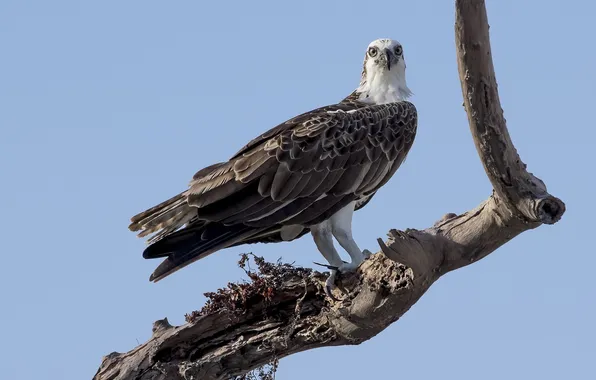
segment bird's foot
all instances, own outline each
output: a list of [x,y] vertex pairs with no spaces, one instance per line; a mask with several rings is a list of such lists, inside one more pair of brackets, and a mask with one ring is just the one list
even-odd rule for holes
[[337,281],[341,282],[341,278],[342,274],[347,273],[354,272],[360,265],[364,261],[369,258],[373,253],[366,249],[362,251],[362,257],[349,263],[344,261],[340,266],[336,266],[332,265],[314,262],[314,264],[322,266],[330,270],[331,272],[325,283],[325,292],[329,297],[335,301],[340,301],[333,296],[332,290],[338,287],[336,285]]
[[339,301],[338,299],[333,296],[332,290],[336,287],[335,283],[338,278],[338,270],[336,269],[332,269],[330,274],[325,283],[325,291],[326,295],[335,301]]
[[[334,270],[338,270],[339,268],[338,266],[334,266],[332,265],[326,264],[315,262],[313,262],[314,264],[325,267],[326,268],[333,271]],[[348,263],[346,262],[342,260],[343,263]]]
[[362,262],[354,262],[348,263],[344,262],[343,264],[338,267],[328,265],[318,264],[325,266],[331,270],[331,274],[327,279],[325,283],[325,292],[329,297],[335,301],[341,301],[333,296],[332,290],[336,288],[336,282],[339,281],[341,282],[341,278],[342,274],[353,272],[357,269]]
[[362,252],[365,257],[365,259],[368,259],[373,253],[370,251],[366,249],[364,249],[363,252]]
[[343,263],[343,264],[339,266],[338,271],[342,273],[346,273],[353,272],[357,269],[364,260],[357,262]]

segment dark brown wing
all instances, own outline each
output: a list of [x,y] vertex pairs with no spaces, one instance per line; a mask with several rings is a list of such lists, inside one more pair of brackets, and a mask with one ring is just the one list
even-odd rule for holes
[[[282,234],[282,230],[285,226],[281,225],[276,228],[271,229],[255,235],[231,246],[235,246],[247,244],[264,243],[275,243],[286,242],[301,238],[301,237],[310,232],[310,227],[304,226],[296,233],[290,237],[286,234]],[[374,192],[368,196],[358,199],[355,208],[356,211],[362,209],[372,199],[376,192]],[[295,225],[291,227],[297,227]]]
[[206,176],[203,172],[193,180],[187,198],[189,204],[198,208],[199,219],[228,224],[242,224],[255,227],[268,227],[278,224],[297,224],[308,225],[320,222],[347,203],[374,192],[388,180],[404,159],[412,144],[416,131],[416,110],[409,101],[382,105],[375,105],[351,109],[347,111],[322,109],[294,119],[298,123],[280,130],[271,137],[262,139],[224,165],[218,166]]
[[[152,221],[144,212],[142,220],[132,220],[135,227],[145,233],[144,224],[158,234],[165,229],[172,232],[173,226],[167,222],[168,217],[189,221],[188,213],[194,212],[194,220],[202,223],[198,233],[189,234],[184,230],[194,228],[192,223],[147,248],[145,257],[169,257],[163,270],[158,269],[158,279],[189,263],[225,247],[275,237],[281,226],[299,225],[307,228],[328,218],[350,202],[364,199],[372,195],[392,176],[404,159],[414,140],[417,124],[416,109],[412,103],[402,102],[382,105],[364,105],[360,103],[347,103],[321,108],[299,116],[271,130],[248,144],[228,162],[216,164],[195,174],[188,191],[180,195],[186,199],[185,211],[153,210],[158,217]],[[206,227],[218,232],[206,238],[203,231]],[[176,245],[168,244],[169,236],[176,239]],[[298,236],[305,234],[304,230],[298,230]]]
[[238,151],[231,159],[236,158],[269,139],[302,123],[314,115],[324,112],[341,110],[348,111],[366,106],[366,104],[350,98],[349,96],[340,103],[322,107],[303,113],[290,119],[285,122],[274,127],[251,141]]

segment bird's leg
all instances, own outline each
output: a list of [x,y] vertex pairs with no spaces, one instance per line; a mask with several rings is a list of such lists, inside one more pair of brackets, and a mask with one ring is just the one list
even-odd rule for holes
[[329,221],[325,221],[317,225],[311,226],[311,233],[318,249],[328,262],[331,266],[338,267],[342,265],[343,263],[339,254],[334,246],[332,233],[331,228]]
[[[311,233],[318,249],[329,263],[331,267],[340,268],[344,263],[334,246],[330,221],[328,220],[317,225],[311,226]],[[331,294],[331,289],[336,286],[334,285],[337,273],[337,269],[331,269],[331,274],[328,278],[325,285],[327,294],[334,298]]]
[[335,238],[344,249],[350,256],[352,260],[352,262],[343,264],[337,269],[341,272],[347,272],[355,270],[363,261],[371,255],[371,252],[367,250],[362,251],[354,240],[352,234],[352,218],[354,210],[355,202],[352,202],[332,216],[329,221],[330,221],[332,233]]

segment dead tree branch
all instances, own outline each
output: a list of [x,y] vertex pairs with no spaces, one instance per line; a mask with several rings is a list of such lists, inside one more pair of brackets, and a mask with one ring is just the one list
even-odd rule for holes
[[443,274],[481,259],[522,232],[546,224],[556,223],[565,211],[565,203],[548,193],[544,183],[527,171],[510,138],[500,104],[491,53],[485,3],[481,0],[456,0],[456,42],[459,70],[465,106],[477,150],[494,189],[493,194],[478,207],[461,215],[449,214],[425,230],[390,231],[386,242],[379,239],[381,251],[362,264],[357,273],[344,280],[343,301],[335,302],[325,297],[321,287],[325,277],[311,270],[260,262],[260,274],[251,273],[252,283],[235,285],[210,296],[211,301],[203,310],[190,315],[185,325],[173,327],[165,319],[154,323],[152,339],[126,353],[113,353],[105,356],[94,380],[141,380],[224,379],[240,375],[274,360],[299,352],[322,346],[358,344],[373,337],[401,317],[426,291]]

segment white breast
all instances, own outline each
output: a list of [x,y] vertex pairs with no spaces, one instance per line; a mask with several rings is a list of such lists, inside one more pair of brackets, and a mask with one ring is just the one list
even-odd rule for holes
[[398,74],[397,70],[393,70],[389,71],[374,71],[370,72],[365,83],[361,84],[357,91],[361,93],[359,99],[365,102],[375,104],[383,104],[401,101],[406,99],[411,93],[407,87],[403,78]]

